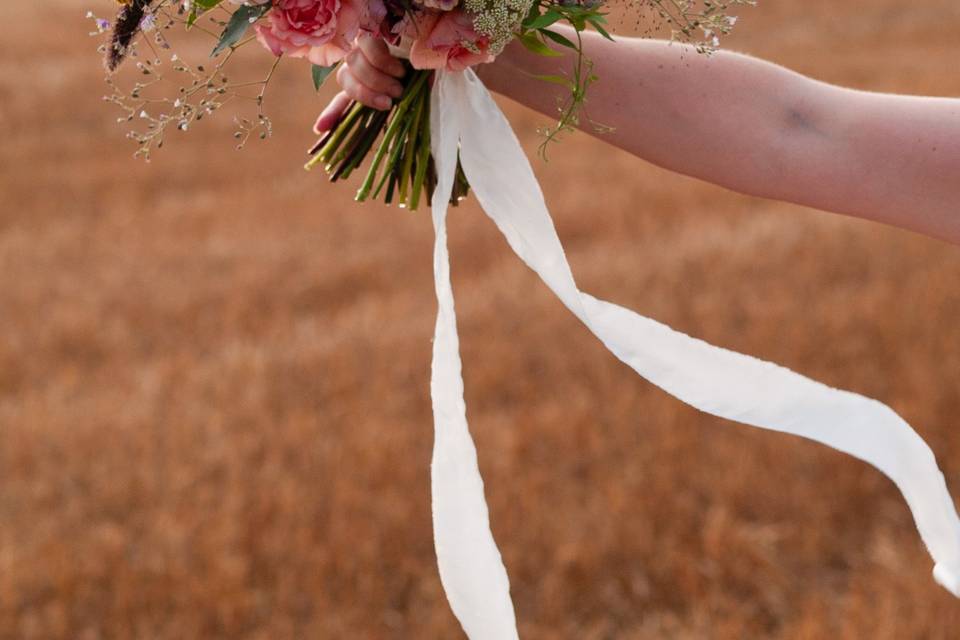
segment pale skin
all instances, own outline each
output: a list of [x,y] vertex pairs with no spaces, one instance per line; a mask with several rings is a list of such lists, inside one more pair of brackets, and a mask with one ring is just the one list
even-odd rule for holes
[[[893,225],[960,245],[960,99],[883,94],[849,89],[820,82],[757,58],[723,50],[707,57],[681,45],[655,40],[619,37],[615,44],[592,32],[583,34],[585,51],[600,79],[590,87],[584,124],[590,120],[614,128],[602,134],[585,124],[583,130],[656,165],[745,194],[784,201]],[[331,128],[350,99],[383,109],[399,94],[403,67],[377,38],[365,37],[336,73],[342,89],[318,118],[317,132]],[[488,88],[546,115],[554,116],[564,88],[534,79],[530,75],[562,73],[572,65],[571,57],[538,57],[514,42],[492,63],[475,68]],[[574,32],[557,28],[570,38]]]

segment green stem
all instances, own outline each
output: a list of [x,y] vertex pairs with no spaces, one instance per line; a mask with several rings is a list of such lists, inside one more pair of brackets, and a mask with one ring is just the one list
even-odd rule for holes
[[[337,149],[331,151],[325,166],[328,172],[332,171],[342,166],[342,164],[356,149],[369,134],[369,129],[372,120],[371,113],[365,110],[358,120],[356,126],[351,134],[345,138],[345,142],[339,145]],[[338,177],[342,170],[338,170],[334,172]]]
[[392,139],[399,129],[409,105],[424,83],[429,74],[421,72],[419,76],[413,81],[407,94],[396,107],[383,141],[378,148],[366,177],[359,190],[356,197],[356,201],[364,201],[372,188],[378,171],[387,149],[387,142]]
[[305,165],[305,169],[309,170],[318,164],[322,162],[326,163],[329,155],[333,153],[338,149],[344,138],[352,129],[363,110],[363,105],[355,103],[341,123],[337,126],[337,130],[324,147],[319,150]]
[[343,142],[351,138],[358,128],[362,129],[368,117],[368,111],[361,103],[355,103],[344,120],[344,124],[338,127],[337,132],[327,145],[322,148],[319,154],[325,163],[329,165],[332,159],[337,153]]
[[[377,198],[387,180],[396,173],[395,169],[412,127],[410,118],[406,118],[401,130],[394,138],[391,142],[390,152],[387,161],[382,177],[373,193],[373,198]],[[420,103],[418,100],[415,113],[419,115]]]
[[411,133],[406,141],[405,150],[401,171],[399,176],[400,188],[399,196],[401,203],[406,204],[407,194],[407,187],[410,179],[413,160],[416,155],[417,143],[420,132],[420,118],[423,108],[423,98],[418,103],[415,117],[412,121],[411,126]]
[[387,204],[391,204],[393,199],[398,177],[397,173],[394,172],[390,174],[390,178],[387,186],[387,190],[383,201]]
[[425,179],[430,158],[430,133],[429,122],[430,110],[428,104],[422,114],[421,127],[423,130],[417,163],[417,170],[414,178],[413,189],[411,195],[409,208],[412,212],[418,208],[420,194]]
[[352,171],[362,163],[370,149],[372,147],[383,128],[389,115],[387,112],[377,112],[371,117],[372,125],[367,130],[364,138],[360,140],[358,147],[353,150],[346,158],[341,166],[340,172],[343,178],[348,178]]

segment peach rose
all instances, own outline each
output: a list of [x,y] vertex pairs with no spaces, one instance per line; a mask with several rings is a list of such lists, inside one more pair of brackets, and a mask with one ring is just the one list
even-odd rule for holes
[[274,54],[307,59],[312,63],[322,66],[329,66],[340,60],[349,52],[360,29],[377,30],[386,10],[381,0],[276,0],[273,7],[266,16],[266,22],[256,25],[256,34],[259,41]]
[[415,0],[416,3],[428,9],[436,9],[442,11],[452,11],[458,4],[460,0]]
[[407,28],[406,32],[414,39],[409,53],[411,64],[418,69],[434,69],[445,68],[450,71],[461,71],[470,66],[494,61],[494,56],[488,52],[488,38],[478,35],[474,29],[472,17],[460,10],[440,13],[428,12],[419,15],[416,19],[416,23]]

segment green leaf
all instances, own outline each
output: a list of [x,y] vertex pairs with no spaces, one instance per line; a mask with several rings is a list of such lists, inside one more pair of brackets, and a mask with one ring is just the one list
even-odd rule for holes
[[597,32],[605,38],[611,41],[614,41],[613,37],[608,33],[602,25],[605,21],[601,15],[596,18],[588,18],[591,24]]
[[533,53],[549,57],[560,57],[562,54],[552,49],[542,42],[537,36],[535,31],[531,31],[519,36],[519,39],[524,46]]
[[[272,5],[268,3],[261,5],[242,5],[234,12],[220,37],[219,41],[211,54],[212,58],[225,49],[238,43],[250,26],[270,9]],[[206,0],[210,2],[215,0]]]
[[564,36],[556,32],[545,29],[540,29],[540,33],[560,45],[575,50],[577,49],[577,45]]
[[193,26],[199,16],[207,11],[214,8],[220,4],[223,0],[195,0],[191,7],[187,20],[187,27],[188,29]]
[[538,30],[549,26],[563,18],[562,14],[552,9],[531,20],[524,23],[524,28],[531,30]]
[[524,17],[524,22],[534,19],[539,15],[540,7],[540,1],[535,1],[531,3],[529,9],[525,18]]
[[335,70],[339,63],[335,63],[329,67],[325,67],[317,65],[312,65],[312,76],[314,87],[318,92],[331,73]]

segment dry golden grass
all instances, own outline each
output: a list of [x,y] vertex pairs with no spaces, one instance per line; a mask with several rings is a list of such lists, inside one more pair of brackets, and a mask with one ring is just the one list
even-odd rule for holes
[[[353,206],[349,186],[332,187],[298,170],[313,116],[325,100],[312,95],[305,68],[289,63],[274,86],[275,139],[233,154],[228,118],[215,119],[171,143],[150,166],[137,162],[102,102],[99,65],[83,14],[92,1],[5,2],[6,31],[0,48],[0,639],[193,638],[461,638],[437,579],[430,530],[428,472],[432,428],[427,382],[434,309],[428,217],[373,205]],[[505,554],[523,638],[952,638],[960,626],[960,605],[929,576],[931,564],[893,484],[863,464],[799,439],[743,428],[695,412],[648,385],[604,351],[511,252],[473,202],[453,214],[450,239],[464,353],[467,400],[497,537]],[[883,399],[904,415],[934,447],[954,493],[960,492],[960,438],[953,432],[960,409],[960,250],[906,232],[736,195],[658,170],[583,136],[572,137],[536,166],[582,287],[713,342],[769,358],[825,381]],[[959,95],[955,0],[871,0],[863,2],[761,0],[728,44],[829,81],[878,90]],[[531,152],[539,119],[511,105],[508,112]]]

